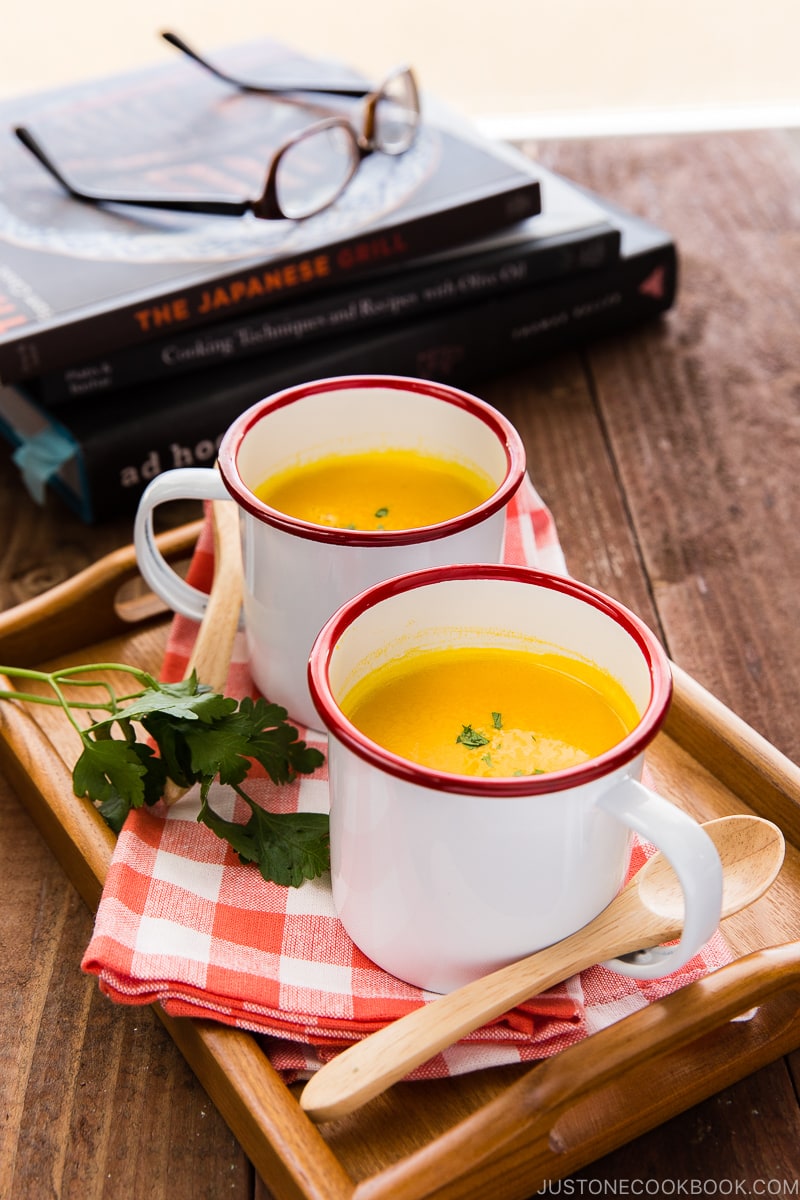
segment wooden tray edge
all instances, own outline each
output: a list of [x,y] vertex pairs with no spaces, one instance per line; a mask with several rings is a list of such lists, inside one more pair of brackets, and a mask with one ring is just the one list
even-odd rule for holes
[[[163,620],[167,614],[165,606],[151,594],[144,594],[138,602],[118,603],[119,594],[127,582],[140,578],[133,546],[127,545],[105,556],[75,575],[52,588],[0,614],[0,661],[5,666],[24,667],[75,652],[90,644],[96,644],[139,627],[146,621]],[[201,520],[158,535],[157,541],[162,554],[173,562],[192,551],[203,525]]]
[[800,846],[800,768],[681,668],[673,663],[674,692],[672,704],[664,727],[664,731],[757,813],[778,823],[789,840],[796,846]]

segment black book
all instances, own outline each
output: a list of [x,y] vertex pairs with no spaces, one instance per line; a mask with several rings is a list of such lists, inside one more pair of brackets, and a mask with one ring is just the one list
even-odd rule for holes
[[123,389],[110,400],[98,398],[64,408],[63,420],[34,401],[24,387],[0,387],[0,425],[16,448],[14,457],[30,490],[41,498],[48,483],[89,522],[134,512],[143,488],[153,475],[176,466],[213,464],[221,436],[235,416],[263,396],[308,379],[356,373],[412,375],[475,390],[483,379],[524,365],[556,349],[624,329],[664,312],[675,302],[678,254],[669,234],[636,217],[614,213],[622,236],[621,255],[608,267],[458,306],[422,319],[395,322],[364,335],[317,341],[297,350],[262,356],[180,377],[166,383]]
[[[6,128],[0,139],[0,381],[20,381],[125,347],[343,285],[408,260],[480,237],[539,212],[540,184],[528,159],[486,139],[423,92],[423,120],[414,147],[397,157],[376,153],[368,157],[334,206],[304,221],[291,221],[156,211],[129,206],[93,206],[71,198],[13,135],[13,126],[27,125],[64,172],[79,186],[108,194],[260,195],[271,155],[288,137],[319,119],[321,98],[313,106],[237,91],[186,59],[171,57],[160,67],[6,101],[0,107]],[[269,41],[221,50],[214,59],[233,74],[267,82],[353,83],[359,76],[342,66],[310,59]],[[325,97],[325,110],[352,115],[355,101]]]
[[480,240],[411,261],[404,267],[374,273],[351,286],[327,290],[293,304],[280,305],[160,339],[140,343],[88,361],[79,362],[27,382],[36,397],[50,407],[95,395],[108,394],[136,383],[168,378],[322,339],[370,329],[392,321],[406,320],[561,277],[605,267],[619,256],[620,230],[600,204],[568,180],[539,168],[543,211],[538,215]]

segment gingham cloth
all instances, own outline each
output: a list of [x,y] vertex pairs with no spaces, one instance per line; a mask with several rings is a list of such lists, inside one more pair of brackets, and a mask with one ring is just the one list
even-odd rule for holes
[[[289,1078],[309,1073],[341,1049],[433,998],[432,994],[403,983],[376,966],[352,943],[334,913],[328,875],[293,889],[265,883],[253,865],[242,865],[232,849],[196,820],[199,803],[195,789],[170,808],[160,805],[131,813],[118,839],[82,969],[97,976],[101,990],[117,1002],[132,1004],[159,1002],[170,1015],[209,1018],[259,1034],[274,1066]],[[730,960],[729,950],[719,932],[690,964],[666,979],[638,983],[597,966],[528,1001],[415,1070],[410,1078],[452,1075],[488,1066],[536,1060],[550,1055]],[[566,569],[552,517],[528,479],[508,509],[505,558],[562,574]],[[280,788],[254,772],[249,778],[249,793],[270,810],[328,811],[327,767]],[[172,625],[161,676],[173,681],[184,677],[197,626],[178,616]],[[207,520],[191,563],[190,580],[207,590],[213,575],[213,537]],[[256,695],[247,667],[244,641],[238,636],[226,690],[231,696]],[[244,821],[248,815],[242,801],[222,787],[212,794],[212,804],[223,816]],[[636,844],[630,869],[637,870],[653,848]],[[301,728],[301,737],[325,750],[323,738]]]

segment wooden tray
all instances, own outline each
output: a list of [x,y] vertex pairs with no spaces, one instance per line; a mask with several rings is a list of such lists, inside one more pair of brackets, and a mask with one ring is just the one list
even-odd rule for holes
[[[524,1200],[546,1180],[560,1179],[800,1045],[800,770],[676,667],[675,697],[667,725],[652,746],[648,761],[657,786],[698,819],[751,811],[777,822],[787,838],[786,863],[771,892],[750,909],[725,922],[725,933],[737,957],[731,965],[535,1066],[499,1068],[432,1083],[400,1084],[347,1119],[316,1127],[296,1103],[302,1083],[288,1088],[270,1065],[254,1036],[211,1023],[158,1014],[277,1200],[415,1200],[420,1197]],[[158,669],[168,632],[168,615],[142,591],[121,599],[138,577],[133,549],[125,547],[43,596],[0,615],[0,663],[25,666],[84,661],[120,661]],[[0,703],[0,764],[90,909],[96,910],[113,847],[113,836],[92,808],[72,796],[71,769],[77,750],[72,730],[57,710]],[[199,528],[195,524],[161,537],[162,550],[173,558],[189,556]],[[733,1023],[730,1019],[758,1005],[751,1020]]]

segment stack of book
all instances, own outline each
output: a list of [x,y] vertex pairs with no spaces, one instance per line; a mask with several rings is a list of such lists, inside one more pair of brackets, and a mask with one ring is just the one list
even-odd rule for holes
[[[677,255],[669,235],[479,135],[426,94],[420,135],[403,156],[371,155],[335,206],[300,223],[154,211],[128,206],[93,206],[70,197],[13,135],[12,125],[29,125],[70,177],[120,195],[134,187],[172,193],[236,178],[243,188],[265,171],[270,139],[311,121],[307,108],[237,91],[181,60],[161,68],[4,103],[8,132],[0,140],[0,425],[28,488],[39,500],[51,486],[88,522],[132,513],[150,477],[173,466],[209,464],[231,419],[258,398],[301,381],[350,373],[414,375],[467,387],[560,347],[632,325],[670,308],[676,292]],[[269,42],[231,49],[219,59],[238,74],[326,80],[345,69],[303,58]]]

